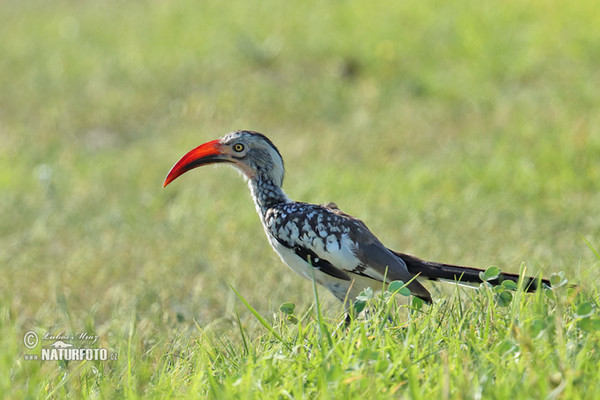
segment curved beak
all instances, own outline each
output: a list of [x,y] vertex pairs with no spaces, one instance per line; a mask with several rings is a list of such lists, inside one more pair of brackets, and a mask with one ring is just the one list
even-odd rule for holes
[[163,184],[163,188],[166,186],[178,177],[188,171],[200,166],[210,164],[229,161],[223,154],[219,140],[213,140],[197,147],[185,154],[170,170]]

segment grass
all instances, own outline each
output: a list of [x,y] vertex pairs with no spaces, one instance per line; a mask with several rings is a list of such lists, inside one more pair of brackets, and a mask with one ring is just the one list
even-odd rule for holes
[[[366,4],[361,2],[281,4],[267,2],[39,1],[0,3],[0,266],[3,277],[0,281],[0,394],[7,398],[72,397],[217,397],[542,398],[596,398],[598,391],[598,255],[600,232],[600,131],[599,95],[600,28],[594,1],[563,4],[512,1],[485,5],[471,0]],[[345,331],[336,330],[342,307],[322,290],[317,303],[310,283],[288,272],[269,248],[242,180],[228,168],[206,168],[184,176],[164,191],[159,187],[172,164],[188,149],[238,128],[261,130],[276,142],[289,168],[284,188],[294,199],[320,203],[334,200],[343,210],[363,219],[387,246],[433,260],[477,266],[497,266],[504,271],[552,274],[560,272],[580,289],[521,295],[517,289],[509,305],[499,305],[490,290],[470,291],[431,284],[435,305],[414,310],[410,302],[376,298],[369,301],[372,318],[356,321]],[[26,361],[23,335],[28,331],[98,334],[99,346],[118,354],[118,360],[68,363]],[[279,310],[281,303],[296,304],[292,316]]]

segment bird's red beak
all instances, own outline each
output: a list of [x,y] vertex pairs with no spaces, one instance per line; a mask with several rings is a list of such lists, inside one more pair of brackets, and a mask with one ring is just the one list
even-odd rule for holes
[[163,188],[165,187],[179,176],[192,169],[204,165],[228,161],[227,158],[223,157],[219,140],[213,140],[197,147],[185,154],[170,170],[163,184]]

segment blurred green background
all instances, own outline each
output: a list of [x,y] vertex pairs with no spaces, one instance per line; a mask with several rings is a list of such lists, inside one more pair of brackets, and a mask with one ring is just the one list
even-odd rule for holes
[[[230,168],[204,168],[185,175],[163,191],[161,183],[171,166],[190,148],[236,129],[255,129],[269,135],[283,154],[288,171],[284,188],[293,199],[320,203],[333,200],[345,211],[362,219],[389,247],[433,260],[518,271],[523,261],[531,273],[565,271],[570,280],[589,288],[598,278],[598,260],[588,245],[600,248],[600,16],[596,2],[507,1],[484,4],[477,1],[336,1],[275,2],[259,1],[1,1],[0,8],[0,281],[2,325],[14,333],[2,341],[13,344],[28,328],[90,330],[103,337],[120,336],[132,322],[144,335],[159,334],[173,325],[204,326],[231,314],[236,300],[228,284],[235,286],[261,313],[276,310],[280,303],[291,301],[305,309],[313,303],[311,284],[286,269],[269,247],[243,180]],[[341,308],[323,291],[331,315]],[[443,296],[438,285],[433,296]]]

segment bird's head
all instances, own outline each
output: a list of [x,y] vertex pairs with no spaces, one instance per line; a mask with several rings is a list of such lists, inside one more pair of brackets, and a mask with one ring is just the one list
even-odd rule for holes
[[239,169],[248,180],[260,177],[269,179],[272,183],[279,187],[283,184],[284,167],[282,158],[278,150],[267,137],[257,132],[247,131],[235,131],[219,139],[205,143],[193,149],[183,156],[170,170],[163,184],[163,188],[184,173],[199,166],[217,163],[230,163]]

